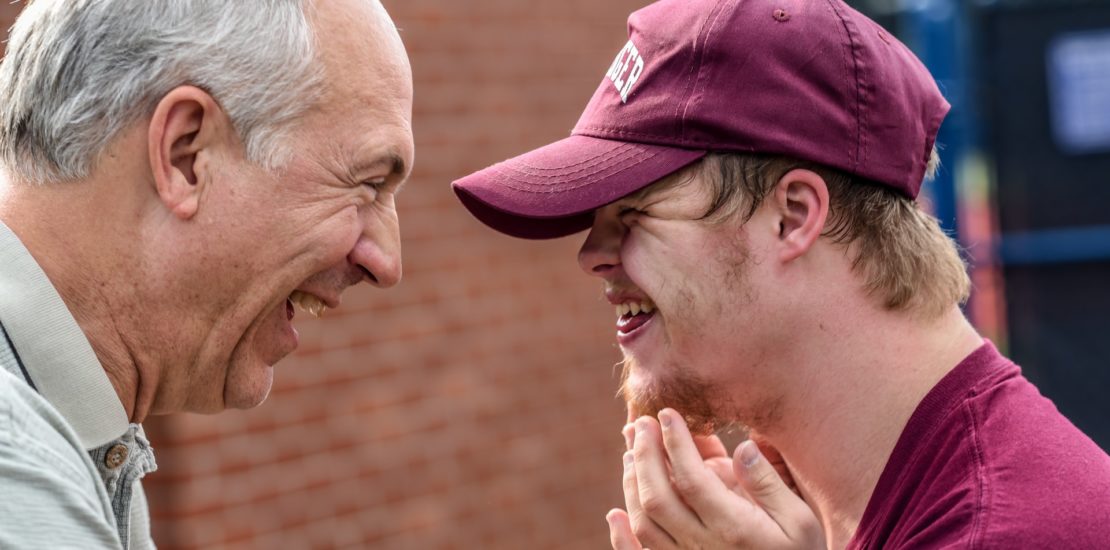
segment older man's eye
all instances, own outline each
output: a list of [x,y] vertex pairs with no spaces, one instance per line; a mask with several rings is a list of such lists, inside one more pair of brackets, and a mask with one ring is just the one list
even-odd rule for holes
[[374,178],[362,182],[362,185],[369,187],[375,190],[379,190],[386,185],[387,181],[385,178]]
[[362,181],[361,183],[361,187],[366,190],[370,201],[377,201],[379,196],[387,186],[387,180],[384,178],[375,178]]

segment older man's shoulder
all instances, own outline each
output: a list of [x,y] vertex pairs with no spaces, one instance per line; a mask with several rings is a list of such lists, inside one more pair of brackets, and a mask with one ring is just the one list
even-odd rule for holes
[[59,547],[63,546],[112,548],[120,545],[107,496],[94,467],[76,435],[57,410],[23,380],[0,367],[0,476],[4,497],[0,499],[0,548]]

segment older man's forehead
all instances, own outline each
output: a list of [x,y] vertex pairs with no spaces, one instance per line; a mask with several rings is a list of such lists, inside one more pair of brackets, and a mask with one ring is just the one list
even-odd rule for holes
[[345,72],[353,72],[369,70],[379,73],[381,77],[405,79],[412,78],[405,49],[395,24],[380,3],[363,0],[329,0],[316,2],[313,18],[317,39],[321,46],[325,63]]

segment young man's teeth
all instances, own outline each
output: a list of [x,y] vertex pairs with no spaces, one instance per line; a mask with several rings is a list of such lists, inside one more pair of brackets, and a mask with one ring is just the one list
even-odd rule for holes
[[290,300],[301,309],[319,318],[327,308],[323,301],[313,295],[299,291],[294,291],[290,296]]
[[654,305],[647,301],[643,302],[632,302],[616,305],[615,308],[616,314],[618,318],[628,315],[637,315],[641,313],[651,313],[654,309]]

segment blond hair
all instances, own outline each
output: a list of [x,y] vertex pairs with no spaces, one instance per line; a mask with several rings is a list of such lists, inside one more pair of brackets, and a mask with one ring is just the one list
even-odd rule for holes
[[[970,293],[970,280],[957,244],[941,228],[936,218],[920,208],[917,202],[885,185],[865,180],[813,163],[783,157],[727,153],[714,153],[707,156],[701,164],[703,177],[711,184],[713,200],[705,218],[720,218],[741,211],[746,222],[786,173],[797,168],[809,169],[824,178],[829,190],[830,210],[823,235],[836,243],[845,245],[852,256],[852,268],[863,277],[864,290],[889,310],[913,312],[934,319],[955,305],[965,303]],[[939,161],[934,149],[926,178],[930,180]]]

